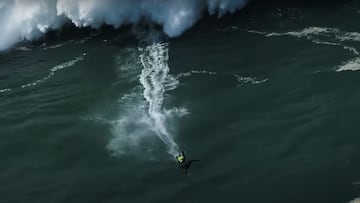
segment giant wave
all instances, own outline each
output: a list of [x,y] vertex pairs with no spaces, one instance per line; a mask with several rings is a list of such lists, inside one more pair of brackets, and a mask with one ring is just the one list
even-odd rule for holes
[[165,33],[171,37],[176,37],[189,28],[200,18],[202,14],[206,11],[210,14],[216,14],[221,16],[227,12],[233,12],[244,7],[249,0],[75,0],[2,0],[0,3],[0,25],[2,29],[2,33],[0,36],[0,50],[7,49],[16,43],[23,40],[36,40],[50,30],[55,30],[61,28],[64,24],[71,23],[78,27],[85,27],[98,28],[104,25],[109,25],[119,29],[122,25],[135,24],[144,21],[149,21],[161,25]]

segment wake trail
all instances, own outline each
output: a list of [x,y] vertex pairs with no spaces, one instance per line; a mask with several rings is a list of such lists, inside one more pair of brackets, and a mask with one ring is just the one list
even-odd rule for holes
[[163,108],[165,90],[170,90],[175,88],[178,83],[176,79],[169,74],[169,67],[167,62],[169,58],[168,53],[168,43],[155,43],[151,45],[144,48],[139,48],[142,53],[140,56],[141,63],[143,67],[140,77],[140,82],[144,88],[143,95],[146,100],[148,105],[148,109],[147,111],[151,121],[152,129],[161,141],[165,143],[168,149],[168,153],[175,157],[179,152],[179,148],[172,135],[169,131],[167,127],[167,117],[166,112]]

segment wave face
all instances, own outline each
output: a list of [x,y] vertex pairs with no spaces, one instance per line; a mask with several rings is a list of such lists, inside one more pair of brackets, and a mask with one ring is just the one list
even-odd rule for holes
[[162,25],[164,32],[171,37],[177,37],[184,31],[193,25],[200,17],[204,10],[208,10],[209,14],[217,14],[220,16],[227,12],[233,12],[243,7],[248,0],[149,0],[79,0],[75,1],[71,0],[2,0],[0,3],[0,25],[2,29],[2,33],[0,36],[0,50],[5,50],[17,42],[24,40],[33,40],[40,37],[49,30],[58,29],[68,21],[78,27],[85,27],[98,28],[104,24],[113,26],[117,28],[125,24],[135,24],[145,20]]

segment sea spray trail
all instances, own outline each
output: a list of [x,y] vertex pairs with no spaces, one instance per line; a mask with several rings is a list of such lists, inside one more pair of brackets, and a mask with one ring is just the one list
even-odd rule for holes
[[168,53],[168,43],[155,43],[141,50],[142,54],[141,53],[140,58],[143,68],[140,78],[140,82],[144,88],[143,96],[146,100],[148,104],[148,113],[151,120],[151,124],[156,135],[167,145],[169,154],[176,156],[179,150],[177,145],[173,137],[167,128],[166,117],[166,113],[163,108],[164,94],[167,89],[171,89],[175,88],[178,83],[176,79],[169,75],[169,68],[167,63],[169,58]]

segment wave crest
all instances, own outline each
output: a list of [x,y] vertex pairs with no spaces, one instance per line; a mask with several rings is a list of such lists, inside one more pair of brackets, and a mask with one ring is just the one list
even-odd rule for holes
[[208,10],[210,14],[214,14],[218,13],[220,16],[227,12],[232,12],[243,7],[248,0],[154,0],[79,0],[75,1],[71,0],[5,0],[0,2],[0,25],[2,29],[2,33],[0,36],[0,50],[5,50],[17,42],[23,40],[30,40],[37,39],[49,30],[58,29],[67,22],[71,22],[78,27],[85,27],[98,28],[104,24],[113,26],[117,28],[125,24],[135,24],[145,19],[154,23],[162,25],[164,31],[168,36],[173,37],[179,36],[181,33],[193,25],[200,17],[204,10]]

